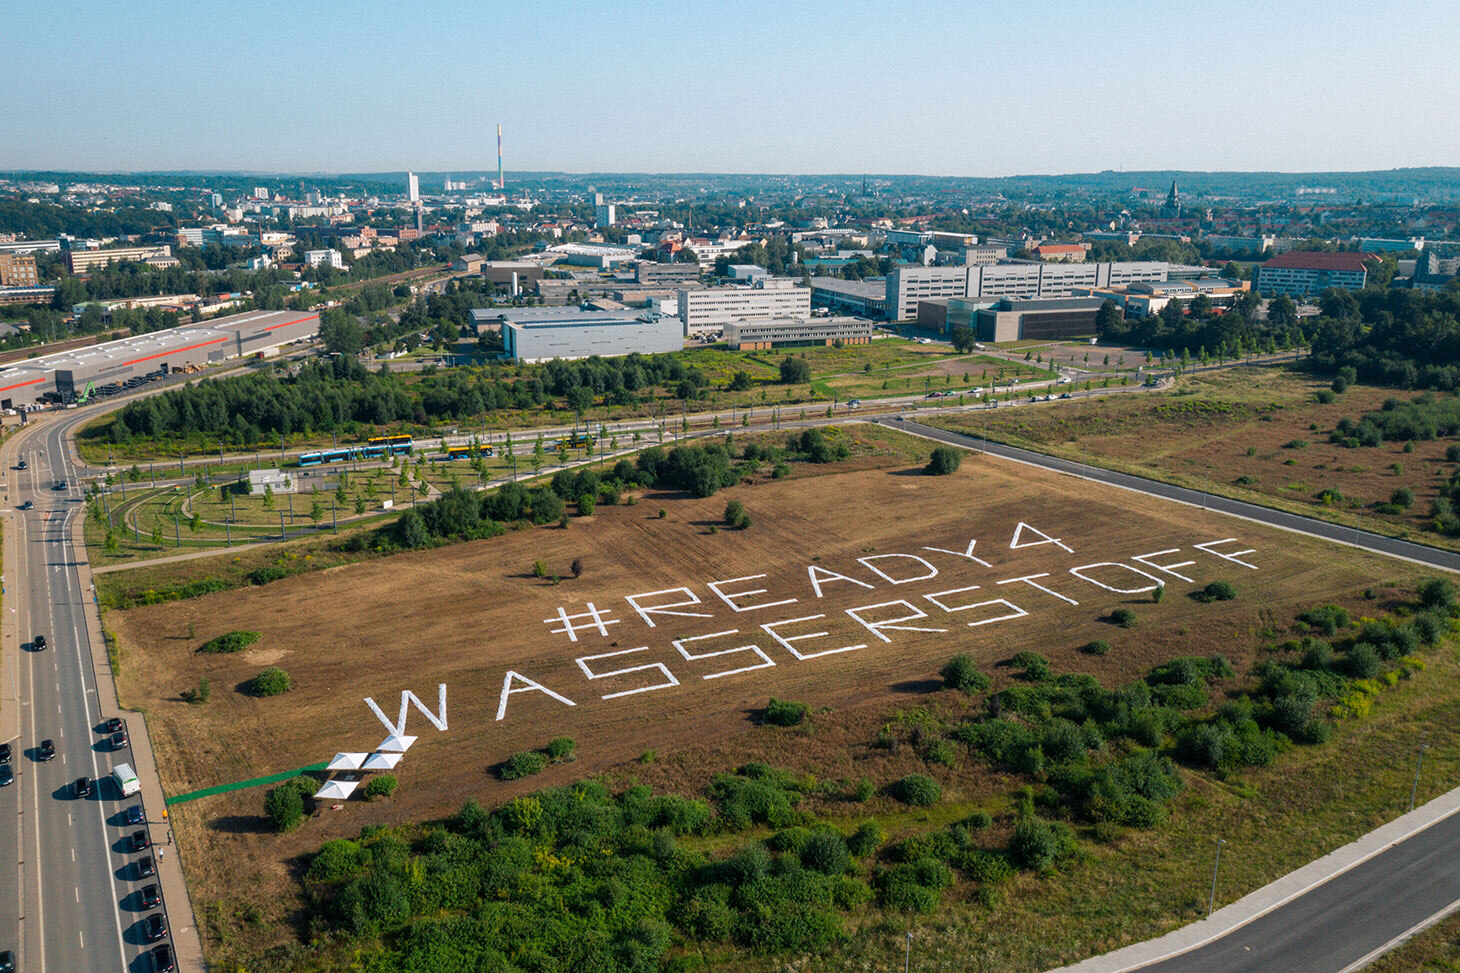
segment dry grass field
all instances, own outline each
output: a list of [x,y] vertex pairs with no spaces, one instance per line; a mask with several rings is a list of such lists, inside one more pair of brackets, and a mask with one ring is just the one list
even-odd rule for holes
[[[749,738],[760,752],[759,714],[772,694],[834,711],[842,729],[819,738],[781,737],[762,759],[814,768],[825,777],[853,773],[847,740],[870,735],[891,708],[921,703],[949,655],[969,651],[1001,686],[1011,678],[1000,664],[1025,648],[1048,655],[1055,672],[1087,671],[1113,686],[1172,656],[1223,652],[1244,672],[1256,657],[1258,632],[1316,602],[1336,599],[1357,606],[1365,586],[1413,580],[1416,570],[1381,558],[996,460],[969,456],[958,473],[937,479],[900,465],[738,487],[703,500],[651,491],[635,506],[600,507],[595,517],[484,541],[336,567],[268,585],[107,614],[121,644],[120,691],[127,704],[146,711],[167,793],[174,794],[319,762],[339,751],[372,750],[388,731],[362,700],[370,696],[393,722],[406,689],[435,711],[439,683],[448,685],[445,732],[412,707],[405,731],[420,737],[397,771],[402,785],[391,801],[324,810],[294,835],[267,834],[260,789],[235,792],[176,806],[172,818],[198,901],[260,904],[270,916],[296,895],[298,858],[328,838],[352,835],[364,824],[417,821],[449,812],[471,796],[490,806],[527,791],[629,766],[648,750],[661,754],[655,784],[695,789]],[[500,760],[561,734],[576,739],[578,759],[509,785],[492,773]],[[270,664],[288,670],[294,690],[261,700],[237,689]],[[260,631],[260,641],[236,655],[200,655],[201,642],[235,628]],[[1236,584],[1240,598],[1224,605],[1199,605],[1184,595],[1218,578]],[[754,522],[747,531],[721,529],[720,516],[729,499],[742,499]],[[993,792],[996,780],[952,783],[954,802]],[[188,706],[179,694],[205,676],[213,686],[212,702]],[[1102,619],[1120,605],[1136,609],[1140,627],[1128,632]],[[1131,567],[1169,583],[1167,598],[1111,591],[1152,585]],[[1079,653],[1095,637],[1117,646],[1102,659]],[[603,634],[587,626],[591,604],[604,618]],[[574,618],[576,641],[562,631],[559,610]],[[637,604],[709,617],[636,612]],[[695,762],[673,759],[694,748]],[[549,577],[533,577],[539,559]]]
[[[1329,443],[1329,435],[1343,417],[1357,419],[1392,397],[1408,400],[1418,393],[1356,385],[1327,405],[1315,401],[1314,393],[1329,386],[1300,374],[1265,368],[1236,368],[1184,377],[1172,392],[1073,400],[1026,409],[982,412],[928,420],[932,424],[1046,452],[1342,523],[1414,538],[1421,543],[1456,548],[1456,541],[1432,531],[1431,504],[1455,466],[1444,457],[1451,440],[1416,441],[1410,453],[1398,441],[1356,450]],[[1400,488],[1411,489],[1417,500],[1406,514],[1387,514],[1371,509]],[[1318,496],[1332,488],[1344,499],[1326,504]]]

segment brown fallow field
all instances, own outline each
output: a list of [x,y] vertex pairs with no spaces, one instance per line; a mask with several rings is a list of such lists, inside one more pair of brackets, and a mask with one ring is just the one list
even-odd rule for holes
[[[313,764],[341,751],[370,751],[403,715],[405,732],[420,737],[399,767],[400,790],[386,803],[349,802],[286,837],[265,833],[260,788],[178,804],[172,817],[196,893],[204,902],[292,893],[291,863],[330,837],[353,836],[364,823],[418,821],[453,810],[470,797],[491,805],[527,791],[622,766],[649,749],[663,754],[727,742],[751,730],[771,695],[851,714],[880,714],[936,687],[937,668],[955,652],[970,652],[1000,686],[1010,678],[1000,664],[1025,648],[1046,654],[1056,672],[1089,671],[1111,686],[1175,655],[1226,653],[1241,672],[1253,662],[1257,632],[1305,607],[1414,570],[1394,562],[1238,520],[986,457],[969,456],[955,475],[930,478],[914,468],[876,469],[735,488],[704,500],[651,492],[637,505],[601,507],[590,520],[325,570],[259,587],[108,614],[122,651],[120,690],[127,704],[145,709],[168,794]],[[536,748],[558,734],[576,738],[578,760],[511,784],[496,779],[492,768],[514,751]],[[258,700],[234,689],[269,664],[286,668],[296,688],[285,695]],[[235,655],[200,655],[202,641],[235,628],[261,631],[262,639]],[[1199,605],[1185,595],[1217,578],[1234,582],[1241,597],[1227,604]],[[750,529],[712,531],[729,499],[742,499],[754,521]],[[190,707],[178,694],[206,676],[214,687],[211,703]],[[1118,629],[1104,618],[1119,606],[1134,607],[1139,629]],[[1078,650],[1097,637],[1118,647],[1099,659]],[[1168,586],[1160,605],[1149,594],[1159,580]],[[423,704],[401,710],[407,690]],[[568,566],[580,557],[585,570],[573,579]],[[549,577],[534,577],[535,560],[544,561]],[[704,782],[691,770],[686,787]]]

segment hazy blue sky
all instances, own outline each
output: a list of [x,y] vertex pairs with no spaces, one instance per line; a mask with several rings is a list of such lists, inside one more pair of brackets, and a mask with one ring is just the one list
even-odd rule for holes
[[495,168],[495,124],[504,124],[508,170],[913,173],[975,175],[1127,169],[1356,169],[1459,164],[1460,5],[1451,0],[1227,0],[1068,0],[673,3],[429,0],[330,2],[67,2],[7,0],[0,40],[0,168],[127,169],[225,168],[288,171],[466,170]]

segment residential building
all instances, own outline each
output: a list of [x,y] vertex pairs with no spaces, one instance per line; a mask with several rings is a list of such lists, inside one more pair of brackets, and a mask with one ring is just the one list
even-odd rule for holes
[[48,239],[46,240],[19,240],[0,243],[0,253],[19,253],[58,252],[62,249],[60,239]]
[[1060,340],[1092,336],[1096,333],[1095,320],[1104,299],[1097,297],[1071,297],[1063,298],[1005,299],[988,308],[976,312],[976,335],[980,341],[1002,342],[1032,339]]
[[964,247],[954,253],[955,257],[961,256],[961,261],[956,259],[950,262],[956,263],[960,262],[966,266],[984,266],[996,264],[1008,257],[1008,250],[1006,246],[1000,245],[980,245]]
[[[564,308],[503,309],[498,313],[506,357],[526,362],[537,362],[555,359],[577,359],[595,356],[619,356],[633,353],[650,354],[678,351],[683,347],[682,325],[677,319],[652,312],[623,310],[591,311],[570,307]],[[486,323],[478,319],[479,330]],[[497,309],[487,309],[484,313],[488,314]]]
[[870,320],[848,317],[822,317],[809,319],[791,318],[775,318],[751,321],[732,321],[724,325],[724,336],[730,350],[765,350],[770,348],[862,344],[871,342],[873,325]]
[[18,287],[27,288],[40,286],[36,261],[34,256],[14,253],[0,252],[0,287]]
[[678,293],[679,311],[685,334],[696,335],[716,332],[731,321],[777,318],[810,318],[811,291],[790,278],[768,278],[756,282],[753,286],[716,287],[695,290],[681,289]]
[[0,287],[0,304],[49,304],[54,297],[56,288],[48,286],[36,286],[34,287]]
[[611,203],[606,204],[601,202],[602,199],[601,194],[597,197],[599,201],[595,208],[595,226],[599,228],[612,227],[616,221],[615,206]]
[[345,264],[343,256],[339,250],[332,248],[327,249],[306,251],[304,255],[306,264],[312,267],[324,264],[337,269],[345,269]]
[[1338,252],[1288,251],[1270,259],[1258,268],[1257,288],[1263,295],[1285,295],[1291,297],[1305,297],[1316,296],[1331,287],[1361,290],[1366,284],[1368,264],[1378,259],[1371,254]]
[[1071,244],[1042,244],[1034,248],[1034,254],[1040,261],[1057,262],[1073,262],[1077,263],[1085,261],[1089,245]]
[[1383,238],[1353,237],[1350,242],[1356,245],[1361,252],[1371,253],[1400,252],[1412,250],[1423,251],[1425,247],[1425,237],[1419,237],[1403,239]]
[[166,245],[156,246],[128,247],[103,250],[68,250],[67,255],[68,270],[74,275],[86,274],[95,267],[103,267],[113,262],[126,261],[144,262],[154,258],[171,258],[171,247]]
[[416,203],[420,202],[419,181],[418,176],[413,172],[407,172],[407,196],[410,203]]

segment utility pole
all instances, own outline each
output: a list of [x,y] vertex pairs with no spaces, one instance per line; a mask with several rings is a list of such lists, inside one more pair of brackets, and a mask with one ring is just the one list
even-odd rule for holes
[[1211,892],[1209,903],[1209,908],[1208,917],[1214,912],[1214,906],[1217,877],[1217,870],[1219,865],[1221,848],[1225,841],[1224,839],[1218,839],[1215,859]]

